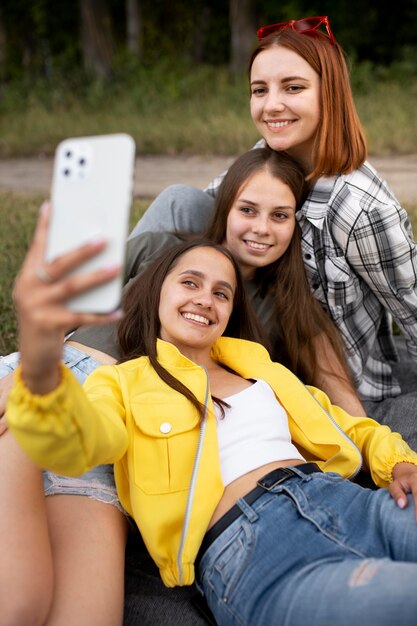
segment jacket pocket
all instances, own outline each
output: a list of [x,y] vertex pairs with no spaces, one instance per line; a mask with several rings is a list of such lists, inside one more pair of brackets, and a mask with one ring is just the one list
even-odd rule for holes
[[163,404],[159,402],[153,402],[149,404],[142,403],[131,407],[134,423],[134,434],[133,459],[135,483],[142,491],[148,494],[161,494],[189,489],[194,459],[194,453],[197,449],[200,423],[199,417],[193,407],[179,403]]
[[325,270],[327,281],[327,298],[330,305],[337,306],[343,306],[351,304],[363,298],[359,286],[359,281],[353,274],[351,269],[344,257],[328,257],[325,262]]

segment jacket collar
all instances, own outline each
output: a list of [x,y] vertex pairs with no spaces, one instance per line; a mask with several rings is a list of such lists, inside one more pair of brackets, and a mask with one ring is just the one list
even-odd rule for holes
[[[220,337],[215,343],[211,352],[213,359],[238,371],[237,365],[243,357],[246,361],[249,349],[256,359],[261,361],[270,362],[270,357],[268,351],[260,344],[250,341],[227,337]],[[172,367],[189,368],[199,368],[202,367],[192,361],[181,353],[178,348],[171,343],[158,338],[157,341],[157,358],[161,365]]]

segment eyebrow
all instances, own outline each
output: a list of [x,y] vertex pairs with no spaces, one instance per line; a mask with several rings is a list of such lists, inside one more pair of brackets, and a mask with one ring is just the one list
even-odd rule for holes
[[[255,202],[251,200],[245,199],[241,197],[239,197],[238,199],[237,197],[237,202],[249,205],[256,207],[260,206],[259,203]],[[296,207],[294,207],[290,205],[281,205],[274,207],[273,210],[282,210],[284,209],[289,210],[296,211]]]
[[[289,76],[279,80],[281,80],[281,82],[289,82],[297,80],[300,80],[304,82],[312,82],[308,78],[301,76],[293,75],[295,76]],[[267,81],[263,79],[259,79],[251,81],[251,87],[252,85],[261,84],[266,84]]]
[[[197,270],[190,269],[184,271],[179,274],[179,276],[186,275],[186,274],[193,275],[200,278],[204,278],[205,277],[204,273]],[[217,284],[226,288],[232,293],[234,293],[234,291],[231,285],[227,281],[219,280],[221,281],[217,281]]]

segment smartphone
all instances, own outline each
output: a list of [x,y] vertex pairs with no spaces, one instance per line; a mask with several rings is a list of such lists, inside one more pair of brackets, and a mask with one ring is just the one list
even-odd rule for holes
[[[130,209],[132,200],[135,156],[135,144],[133,138],[125,133],[99,136],[67,138],[58,145],[55,154],[51,192],[52,213],[48,232],[45,259],[49,261],[96,238],[104,238],[107,242],[106,248],[96,256],[78,267],[73,273],[88,272],[115,264],[124,266],[125,246],[128,233]],[[87,291],[68,300],[68,309],[79,312],[108,313],[117,308],[121,300],[123,272],[109,282]]]

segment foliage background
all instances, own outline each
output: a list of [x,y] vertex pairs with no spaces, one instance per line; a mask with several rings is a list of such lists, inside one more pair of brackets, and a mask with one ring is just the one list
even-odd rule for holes
[[[348,53],[355,100],[368,137],[371,154],[417,152],[417,0],[397,0],[396,5],[368,0],[292,0],[279,2],[272,0],[94,0],[0,0],[0,157],[52,154],[57,143],[66,136],[126,131],[133,135],[140,153],[197,153],[238,154],[253,144],[258,137],[249,117],[247,82],[244,69],[248,52],[256,42],[256,28],[265,24],[312,15],[328,15],[336,37]],[[10,295],[13,281],[31,237],[38,208],[42,198],[0,192],[0,355],[16,349],[16,327]],[[132,218],[133,223],[146,207],[146,202],[135,202]],[[412,218],[417,222],[417,207],[408,207]]]
[[[271,0],[151,0],[52,0],[2,0],[0,7],[0,157],[52,153],[57,142],[68,135],[121,131],[129,132],[135,137],[139,151],[145,153],[212,153],[235,154],[247,148],[257,137],[249,118],[245,68],[248,52],[256,42],[255,29],[263,24],[311,15],[328,14],[334,33],[349,55],[353,87],[360,115],[368,135],[371,153],[415,152],[417,144],[417,119],[415,112],[417,89],[417,0],[397,0],[395,6],[363,0],[292,0],[279,3]],[[136,10],[136,34],[131,35],[132,7]],[[236,58],[241,64],[241,69],[236,71]]]

